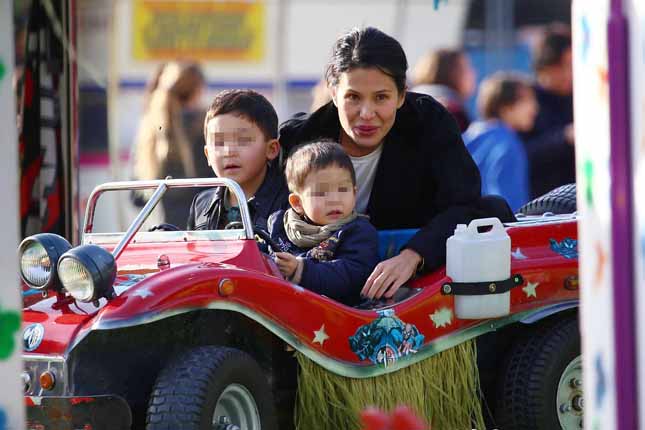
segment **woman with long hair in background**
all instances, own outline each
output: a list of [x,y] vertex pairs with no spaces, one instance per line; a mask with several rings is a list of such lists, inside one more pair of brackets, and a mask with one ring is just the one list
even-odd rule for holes
[[[205,84],[205,78],[199,66],[195,63],[173,61],[160,65],[149,83],[144,100],[144,111],[133,148],[133,174],[135,179],[140,180],[162,179],[169,175],[176,179],[195,177],[201,172],[196,163],[201,159],[203,143],[197,144],[191,137],[191,133],[186,129],[185,112],[198,109]],[[177,225],[184,225],[193,194],[182,189],[170,190],[162,201],[166,222]]]

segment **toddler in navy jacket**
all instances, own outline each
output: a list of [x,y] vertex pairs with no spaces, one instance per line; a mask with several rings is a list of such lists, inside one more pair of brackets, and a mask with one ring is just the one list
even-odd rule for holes
[[356,191],[356,177],[351,160],[336,142],[315,142],[297,148],[287,161],[285,173],[290,192],[289,199],[291,209],[276,211],[269,219],[268,226],[272,239],[281,249],[273,250],[276,263],[284,276],[291,281],[305,288],[349,305],[359,302],[361,288],[379,260],[377,249],[377,231],[365,217],[357,215],[355,211]]

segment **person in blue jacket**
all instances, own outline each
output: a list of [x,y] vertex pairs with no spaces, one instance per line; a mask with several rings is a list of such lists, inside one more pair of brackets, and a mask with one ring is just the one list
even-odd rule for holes
[[310,290],[349,305],[359,303],[361,288],[379,261],[377,232],[366,217],[356,214],[356,175],[350,158],[337,143],[321,141],[298,147],[287,160],[285,171],[290,192],[289,199],[291,209],[278,211],[270,216],[268,226],[271,237],[279,249],[273,249],[275,262],[285,278]]
[[481,174],[482,194],[491,194],[503,196],[515,212],[530,199],[529,170],[526,151],[518,133],[532,128],[538,109],[534,93],[529,81],[518,75],[500,71],[484,81],[481,86],[478,96],[478,108],[483,119],[470,125],[463,136],[467,148],[479,168]]

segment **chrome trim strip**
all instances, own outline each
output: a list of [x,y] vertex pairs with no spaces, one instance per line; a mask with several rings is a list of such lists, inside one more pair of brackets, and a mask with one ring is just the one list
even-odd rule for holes
[[22,354],[22,360],[25,361],[29,360],[32,361],[45,361],[49,362],[53,361],[66,362],[66,358],[64,356],[56,355],[34,354]]
[[466,329],[456,334],[447,335],[423,346],[417,353],[400,359],[396,362],[385,367],[372,364],[357,364],[340,361],[326,356],[304,344],[289,331],[265,316],[236,303],[220,301],[210,302],[207,307],[178,309],[155,314],[143,314],[129,320],[96,321],[91,328],[80,335],[71,343],[66,352],[68,354],[93,330],[106,330],[122,328],[155,322],[167,318],[198,310],[208,309],[217,310],[224,310],[237,312],[259,323],[288,344],[325,369],[339,375],[354,378],[367,378],[391,373],[433,356],[441,352],[486,333],[497,330],[505,326],[528,318],[531,314],[541,311],[543,308],[521,312],[502,318],[482,321],[479,325]]

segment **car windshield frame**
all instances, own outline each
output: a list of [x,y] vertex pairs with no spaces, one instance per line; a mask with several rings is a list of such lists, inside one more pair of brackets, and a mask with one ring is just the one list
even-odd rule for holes
[[[119,244],[120,249],[117,254],[130,243],[174,242],[254,239],[253,228],[245,195],[239,184],[228,178],[192,178],[190,179],[170,179],[143,181],[130,181],[110,182],[99,185],[92,192],[88,200],[83,226],[82,244]],[[160,201],[167,190],[171,188],[210,188],[224,186],[234,193],[239,205],[242,228],[226,230],[171,231],[155,231],[149,232],[138,231]],[[126,232],[94,233],[93,226],[94,217],[98,200],[106,192],[115,191],[150,190],[155,190],[144,207],[139,212],[128,228]]]

